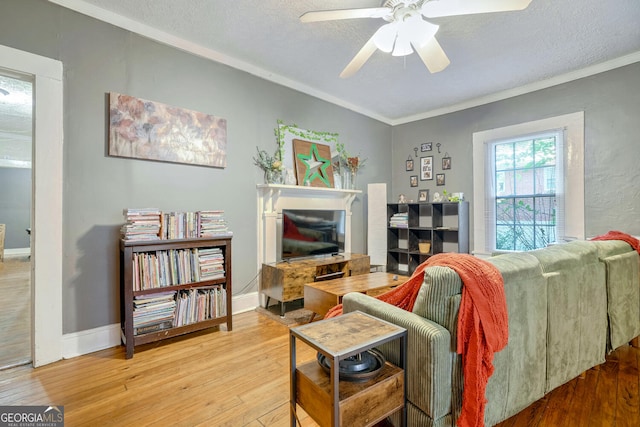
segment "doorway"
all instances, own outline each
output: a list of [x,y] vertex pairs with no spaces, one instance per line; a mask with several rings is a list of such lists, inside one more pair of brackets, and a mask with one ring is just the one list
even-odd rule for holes
[[31,349],[32,366],[38,367],[61,359],[63,354],[62,347],[62,253],[63,141],[63,69],[60,61],[5,46],[0,45],[0,69],[21,75],[31,76],[33,84],[33,126],[32,175],[31,241]]
[[0,243],[0,342],[4,343],[0,349],[0,369],[31,363],[31,250],[30,237],[31,227],[33,124],[33,82],[31,77],[0,70],[0,183],[0,225],[4,230]]

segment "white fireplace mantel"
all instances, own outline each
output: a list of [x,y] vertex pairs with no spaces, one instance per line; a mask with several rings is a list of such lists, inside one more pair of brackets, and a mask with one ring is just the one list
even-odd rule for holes
[[345,210],[346,214],[345,233],[345,252],[351,253],[351,206],[357,195],[363,192],[359,190],[346,190],[330,188],[269,184],[257,184],[258,204],[258,271],[260,271],[263,263],[273,263],[277,261],[278,253],[278,238],[282,225],[282,209],[326,209]]

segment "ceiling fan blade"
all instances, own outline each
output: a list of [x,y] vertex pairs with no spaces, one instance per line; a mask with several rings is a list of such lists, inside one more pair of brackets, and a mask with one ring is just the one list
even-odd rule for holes
[[425,2],[422,7],[421,12],[426,18],[433,18],[449,16],[463,15],[496,12],[522,10],[528,7],[532,0],[484,0],[480,1],[476,0],[431,0]]
[[442,48],[435,38],[433,37],[421,45],[418,43],[412,43],[415,50],[431,73],[435,73],[444,70],[450,63],[450,61]]
[[304,13],[300,18],[300,22],[312,22],[347,19],[362,18],[381,18],[393,12],[392,10],[386,7],[379,7],[377,8],[369,8],[353,9],[337,10],[313,11]]
[[340,75],[341,78],[347,78],[352,76],[358,71],[377,49],[372,36],[365,44],[345,68]]

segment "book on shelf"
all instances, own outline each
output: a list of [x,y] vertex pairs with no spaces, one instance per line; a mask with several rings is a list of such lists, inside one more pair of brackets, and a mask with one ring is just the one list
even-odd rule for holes
[[220,317],[226,316],[226,290],[223,286],[215,285],[217,286],[193,288],[188,290],[180,291],[176,297],[176,312],[174,322],[174,327],[184,326],[190,324]]
[[161,216],[161,211],[156,208],[128,208],[123,210],[126,222],[121,228],[122,239],[135,241],[158,240],[161,224],[160,220]]
[[133,303],[133,323],[134,335],[153,332],[170,327],[173,323],[175,318],[176,299],[176,291],[165,292],[149,295],[135,296]]
[[132,277],[133,291],[139,291],[181,285],[203,281],[221,279],[225,277],[224,262],[224,254],[221,248],[217,247],[210,248],[196,248],[174,249],[135,253],[133,254]]
[[230,237],[234,234],[229,230],[223,210],[205,210],[194,212],[163,212],[156,208],[128,208],[123,210],[126,222],[121,228],[122,239],[133,241],[189,239],[194,238],[217,237]]
[[400,213],[397,213],[391,216],[390,220],[389,221],[389,225],[390,227],[399,228],[408,228],[408,213],[404,212]]

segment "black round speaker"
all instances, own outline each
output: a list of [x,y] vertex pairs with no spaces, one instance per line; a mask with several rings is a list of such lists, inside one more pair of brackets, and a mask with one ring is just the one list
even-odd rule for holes
[[[385,357],[376,349],[371,349],[339,361],[339,379],[349,381],[366,381],[377,376],[385,364]],[[329,375],[331,370],[330,364],[331,360],[318,351],[317,356],[318,363]]]

